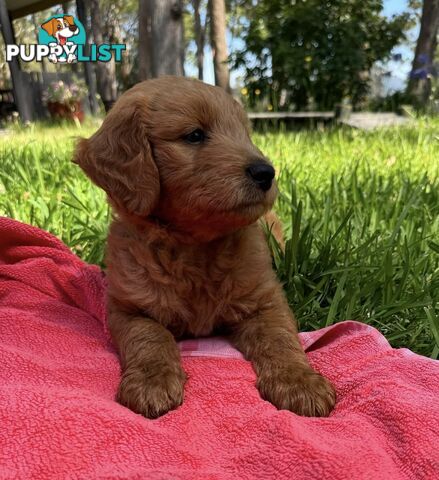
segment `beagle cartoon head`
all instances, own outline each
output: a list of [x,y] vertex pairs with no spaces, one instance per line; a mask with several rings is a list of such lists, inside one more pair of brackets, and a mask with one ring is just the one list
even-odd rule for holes
[[73,16],[67,15],[62,16],[64,17],[54,18],[49,20],[40,26],[48,33],[48,34],[56,39],[58,44],[63,45],[66,43],[69,38],[79,33],[79,29],[74,22]]

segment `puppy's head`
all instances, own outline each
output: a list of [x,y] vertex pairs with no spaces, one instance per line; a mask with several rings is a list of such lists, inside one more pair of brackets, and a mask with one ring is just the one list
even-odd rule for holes
[[105,190],[113,206],[121,215],[145,218],[151,216],[201,241],[214,239],[255,221],[271,207],[278,191],[274,181],[274,169],[266,158],[251,142],[246,114],[239,104],[220,88],[209,86],[199,81],[173,77],[164,77],[138,84],[121,96],[108,115],[100,129],[88,140],[81,140],[77,148],[74,160],[96,184]]

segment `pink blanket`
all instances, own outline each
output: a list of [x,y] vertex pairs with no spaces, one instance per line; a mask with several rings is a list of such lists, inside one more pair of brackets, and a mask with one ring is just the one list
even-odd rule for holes
[[189,376],[183,406],[157,420],[148,420],[117,404],[114,399],[120,373],[119,362],[105,329],[104,276],[97,267],[84,264],[53,236],[36,228],[3,217],[0,221],[0,478],[43,479],[82,478],[202,480],[291,479],[439,479],[439,363],[402,349],[394,350],[377,330],[356,322],[344,322],[316,332],[300,334],[311,363],[336,385],[338,397],[337,406],[329,418],[303,418],[286,411],[280,411],[259,397],[252,368],[225,340],[215,339],[181,342],[184,367]]

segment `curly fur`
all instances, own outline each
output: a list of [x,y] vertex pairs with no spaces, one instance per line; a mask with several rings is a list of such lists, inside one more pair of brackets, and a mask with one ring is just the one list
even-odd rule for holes
[[[330,383],[311,368],[299,343],[295,321],[272,267],[270,254],[259,220],[262,216],[282,244],[280,223],[270,211],[278,190],[274,182],[268,192],[259,189],[245,171],[252,162],[270,163],[251,141],[246,113],[225,91],[194,80],[172,77],[163,77],[138,84],[121,96],[98,131],[89,139],[79,141],[74,160],[96,184],[106,191],[115,215],[109,232],[106,258],[108,278],[108,309],[110,330],[120,355],[123,373],[118,395],[119,402],[150,418],[155,418],[180,405],[183,400],[185,374],[181,366],[176,340],[187,336],[204,336],[216,333],[228,335],[237,348],[253,363],[261,395],[279,408],[288,409],[303,415],[328,415],[335,403],[335,393]],[[196,129],[206,132],[206,140],[196,145],[186,142],[185,136]]]

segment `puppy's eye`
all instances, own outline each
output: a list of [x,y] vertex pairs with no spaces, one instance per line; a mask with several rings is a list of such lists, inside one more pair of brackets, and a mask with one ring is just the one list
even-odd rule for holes
[[197,129],[185,136],[184,139],[189,143],[194,144],[198,144],[202,143],[205,139],[206,137],[204,132],[200,129]]

